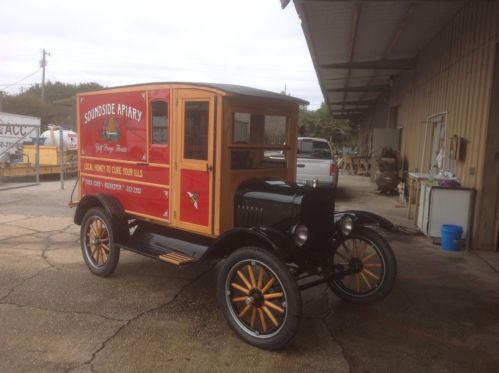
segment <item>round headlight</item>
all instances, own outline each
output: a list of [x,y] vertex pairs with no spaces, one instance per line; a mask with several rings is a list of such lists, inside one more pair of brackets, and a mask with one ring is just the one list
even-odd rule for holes
[[353,228],[353,220],[352,216],[348,215],[345,215],[341,220],[340,226],[342,234],[344,235],[348,235],[352,232]]
[[294,231],[294,241],[297,246],[303,246],[308,239],[309,232],[308,227],[302,224],[298,224],[300,225],[297,225]]

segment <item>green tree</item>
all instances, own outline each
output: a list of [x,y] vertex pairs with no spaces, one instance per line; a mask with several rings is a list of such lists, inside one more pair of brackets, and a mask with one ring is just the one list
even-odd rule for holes
[[77,93],[95,89],[104,88],[100,84],[93,82],[88,83],[72,84],[63,83],[58,81],[54,82],[48,81],[45,87],[45,102],[41,103],[41,85],[37,84],[31,87],[27,90],[17,95],[3,95],[3,111],[15,114],[34,116],[41,118],[42,130],[46,128],[47,124],[51,123],[55,123],[68,116],[71,110],[68,106],[54,104],[54,101],[65,99],[73,97]]
[[300,136],[318,137],[332,140],[334,148],[339,148],[343,146],[351,146],[357,144],[358,132],[358,127],[353,125],[347,120],[341,120],[333,119],[325,103],[322,103],[318,110],[312,111],[307,110],[305,107],[300,108],[299,119],[299,132]]

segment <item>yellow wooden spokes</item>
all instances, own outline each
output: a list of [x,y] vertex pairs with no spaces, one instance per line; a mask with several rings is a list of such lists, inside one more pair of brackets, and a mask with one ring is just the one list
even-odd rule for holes
[[265,313],[274,324],[277,327],[279,324],[277,320],[274,316],[272,312],[265,306],[262,307],[262,308]]
[[[268,319],[273,327],[278,327],[282,324],[286,309],[280,305],[285,303],[285,295],[275,277],[265,269],[266,268],[253,262],[240,267],[236,272],[236,276],[232,280],[230,287],[237,292],[230,300],[236,309],[237,316],[247,324],[253,330],[260,333],[265,333],[269,331]],[[271,288],[275,289],[277,286],[278,290],[273,292],[268,292]],[[237,295],[242,293],[244,295]]]
[[261,290],[262,293],[265,294],[267,290],[271,287],[275,280],[274,276],[273,278],[272,276],[265,286]]
[[263,312],[261,308],[257,308],[261,324],[264,332],[268,331],[267,330],[267,326]]
[[252,309],[251,321],[250,322],[250,327],[253,329],[255,325],[256,317],[257,313],[257,309],[258,308],[254,307]]
[[237,290],[238,290],[246,294],[249,294],[249,289],[245,288],[244,288],[238,284],[234,282],[232,282],[230,286]]
[[275,292],[277,293],[264,294],[264,299],[268,299],[281,298],[284,296],[283,292]]
[[364,268],[364,270],[362,272],[375,279],[375,280],[379,280],[381,278],[370,271]]
[[263,269],[261,266],[260,269],[258,277],[257,286],[255,286],[259,289],[261,289],[263,282]]
[[239,269],[237,272],[238,275],[244,283],[247,288],[250,289],[253,287],[251,285],[244,275]]
[[275,304],[265,300],[264,305],[277,311],[281,313],[284,313],[285,311],[284,309],[280,307]]
[[239,314],[239,317],[243,317],[251,308],[253,308],[251,304],[247,304]]
[[[89,224],[87,234],[88,242],[88,246],[90,250],[90,255],[94,262],[99,266],[105,263],[108,259],[110,251],[110,245],[109,247],[110,240],[109,233],[107,228],[103,221],[98,218],[94,218],[94,220]],[[97,243],[93,243],[97,240]]]
[[361,269],[357,272],[346,276],[341,280],[341,282],[345,288],[358,293],[363,293],[368,292],[377,287],[381,280],[383,267],[378,251],[367,241],[356,239],[351,239],[342,243],[335,253],[335,257],[340,258],[346,262],[334,260],[334,264],[349,265],[347,256],[350,255],[350,259],[354,258],[361,261]]
[[256,288],[256,282],[253,270],[251,265],[248,264],[247,266],[247,270],[249,274],[252,287],[255,288]]

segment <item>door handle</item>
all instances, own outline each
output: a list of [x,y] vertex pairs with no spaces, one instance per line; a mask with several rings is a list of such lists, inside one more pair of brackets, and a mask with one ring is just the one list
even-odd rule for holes
[[305,164],[297,164],[297,167],[302,168],[306,167],[305,166]]
[[212,172],[213,170],[213,166],[208,164],[206,164],[206,172]]

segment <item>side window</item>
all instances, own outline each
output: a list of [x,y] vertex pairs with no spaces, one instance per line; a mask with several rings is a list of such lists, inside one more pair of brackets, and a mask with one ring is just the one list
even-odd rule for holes
[[153,101],[151,105],[151,122],[152,134],[152,144],[163,145],[168,145],[168,103],[164,101]]
[[286,142],[288,134],[287,123],[287,117],[283,115],[269,115],[248,113],[234,112],[233,123],[231,154],[231,170],[246,169],[286,168],[288,159]]
[[201,101],[193,101],[185,103],[184,122],[184,159],[204,160],[208,160],[208,141],[209,119],[209,102]]

